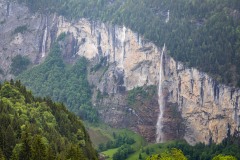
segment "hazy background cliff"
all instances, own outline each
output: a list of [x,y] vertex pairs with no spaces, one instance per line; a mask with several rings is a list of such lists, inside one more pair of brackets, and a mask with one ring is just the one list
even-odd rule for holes
[[[48,14],[30,13],[27,7],[20,5],[15,2],[8,2],[1,0],[0,3],[0,36],[1,80],[13,78],[11,70],[12,59],[18,55],[26,56],[32,63],[26,66],[30,68],[42,63],[48,55],[50,48],[55,40],[64,32],[67,36],[61,45],[62,55],[66,62],[73,65],[79,56],[83,56],[90,60],[90,64],[88,68],[88,80],[93,92],[92,101],[94,107],[97,111],[101,120],[114,127],[127,127],[143,135],[148,141],[155,142],[156,136],[156,125],[159,113],[158,95],[159,75],[159,71],[162,66],[163,73],[163,81],[161,82],[165,104],[165,109],[162,120],[163,126],[162,130],[166,140],[184,138],[191,144],[198,142],[203,142],[208,143],[210,139],[218,143],[222,141],[226,136],[229,129],[232,134],[238,129],[240,112],[238,104],[240,92],[238,88],[229,87],[225,85],[219,84],[206,74],[195,69],[186,67],[169,56],[168,49],[164,53],[162,64],[160,63],[160,59],[164,42],[160,48],[139,34],[133,32],[128,28],[124,26],[120,26],[83,19],[70,21],[63,17],[56,14]],[[146,92],[150,96],[146,98],[141,93],[134,97],[136,103],[129,102],[129,96],[133,90],[141,86]]]

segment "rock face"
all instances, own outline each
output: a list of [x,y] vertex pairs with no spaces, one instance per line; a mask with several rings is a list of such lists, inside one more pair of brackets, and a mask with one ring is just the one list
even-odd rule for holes
[[232,134],[238,128],[239,124],[239,115],[240,115],[238,103],[239,103],[239,98],[238,98],[240,94],[239,90],[222,85],[219,84],[208,76],[207,74],[199,72],[199,71],[193,68],[186,68],[180,63],[175,62],[172,58],[166,56],[165,61],[165,77],[166,89],[168,93],[167,102],[178,103],[178,108],[184,120],[186,126],[185,131],[184,137],[190,144],[194,144],[199,141],[203,142],[208,143],[210,138],[212,138],[214,142],[220,143],[226,135],[228,128],[228,124],[232,127],[228,129],[230,129]]
[[[62,21],[58,27],[60,32],[72,32],[80,42],[83,38],[85,43],[79,45],[79,55],[85,56],[89,59],[94,59],[99,60],[105,56],[108,69],[100,75],[92,75],[90,82],[96,86],[102,93],[106,93],[113,96],[104,100],[107,102],[102,102],[102,106],[111,106],[110,110],[103,109],[101,114],[104,121],[114,126],[128,126],[124,121],[127,113],[124,111],[127,106],[124,96],[125,92],[138,86],[153,85],[157,85],[158,83],[161,49],[149,42],[141,40],[140,36],[123,27],[112,26],[99,23],[91,23],[86,20],[82,20],[74,24],[67,23]],[[169,130],[169,123],[173,117],[169,119],[169,107],[175,105],[181,114],[181,118],[184,122],[184,125],[180,124],[176,128],[180,129],[179,137],[183,137],[191,144],[198,142],[208,143],[210,138],[217,143],[221,142],[226,135],[229,123],[231,127],[231,133],[238,128],[240,115],[238,103],[240,94],[239,90],[218,84],[206,74],[199,71],[193,68],[185,68],[183,64],[174,60],[166,54],[163,61],[164,73],[164,80],[163,85],[165,94],[166,110],[163,121],[164,125],[163,130],[166,134],[167,140],[177,137],[175,132]],[[149,109],[153,109],[152,115],[156,113],[157,108],[154,106],[145,106]],[[156,114],[151,119],[152,126],[156,124]],[[154,130],[148,134],[155,134]],[[154,140],[149,135],[148,139]],[[140,132],[148,128],[143,128]],[[144,116],[138,119],[145,118]],[[133,114],[132,119],[135,117]],[[145,126],[151,126],[150,124]]]
[[[239,89],[229,87],[219,84],[207,75],[193,68],[186,68],[182,63],[177,62],[165,53],[162,66],[160,63],[161,49],[124,26],[118,26],[96,22],[91,22],[85,19],[71,22],[67,21],[64,17],[53,15],[47,15],[33,14],[29,13],[26,7],[13,3],[8,3],[4,0],[0,0],[0,54],[1,68],[5,71],[1,78],[9,78],[13,76],[9,73],[10,69],[11,59],[18,54],[28,56],[34,64],[41,63],[47,55],[52,42],[62,33],[66,33],[69,35],[66,44],[61,44],[64,49],[64,56],[68,61],[72,61],[77,55],[86,57],[92,62],[89,71],[89,81],[93,88],[93,104],[98,109],[100,117],[103,121],[114,127],[127,127],[141,134],[149,141],[154,142],[156,137],[156,125],[159,112],[158,97],[155,93],[149,101],[142,101],[140,96],[138,100],[138,107],[132,107],[127,102],[127,96],[129,91],[136,87],[145,87],[154,85],[157,89],[159,78],[159,67],[163,67],[163,78],[162,85],[165,104],[165,109],[162,121],[163,126],[162,131],[166,140],[184,138],[191,144],[198,142],[208,143],[210,138],[217,143],[221,142],[226,136],[227,130],[230,129],[231,133],[238,129],[240,116],[239,99],[240,93]],[[17,27],[26,26],[24,31],[15,33]]]
[[32,14],[29,12],[27,7],[20,5],[15,2],[11,2],[4,0],[0,0],[0,44],[0,67],[4,72],[0,77],[0,79],[9,79],[13,77],[10,72],[10,67],[12,58],[19,54],[23,56],[27,56],[34,64],[40,63],[45,57],[41,55],[49,51],[50,46],[52,39],[54,39],[53,35],[50,31],[46,29],[47,27],[54,28],[54,17],[52,14],[51,16],[36,14]]

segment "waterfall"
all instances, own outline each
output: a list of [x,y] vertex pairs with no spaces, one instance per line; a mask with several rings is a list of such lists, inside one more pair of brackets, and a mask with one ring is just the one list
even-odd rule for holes
[[122,46],[122,58],[121,65],[123,66],[125,55],[125,46],[126,32],[126,28],[127,27],[123,26],[123,30],[122,33],[123,31],[121,40]]
[[167,17],[165,22],[168,23],[170,19],[170,11],[168,9]]
[[116,52],[115,45],[116,37],[115,26],[113,26],[112,31],[112,42],[113,56],[113,61],[115,64],[116,60],[116,54],[115,56]]
[[142,40],[140,35],[139,40],[139,46],[142,46]]
[[164,141],[164,136],[162,130],[163,126],[162,122],[164,110],[165,105],[164,102],[162,86],[162,82],[163,68],[163,59],[165,48],[165,43],[164,46],[162,50],[160,61],[159,74],[159,81],[158,96],[158,100],[160,113],[159,114],[157,123],[156,128],[156,136],[157,134],[156,142],[159,143]]
[[45,26],[43,38],[42,43],[42,50],[41,48],[42,54],[42,58],[45,57],[46,53],[47,38],[48,31],[48,27],[47,18],[46,19]]

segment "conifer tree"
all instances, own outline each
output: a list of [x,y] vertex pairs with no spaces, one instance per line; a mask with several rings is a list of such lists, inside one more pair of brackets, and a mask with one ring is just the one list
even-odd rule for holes
[[32,144],[32,153],[31,158],[34,160],[46,160],[47,158],[47,153],[46,149],[47,149],[46,145],[43,143],[42,138],[40,135],[37,135],[33,137]]

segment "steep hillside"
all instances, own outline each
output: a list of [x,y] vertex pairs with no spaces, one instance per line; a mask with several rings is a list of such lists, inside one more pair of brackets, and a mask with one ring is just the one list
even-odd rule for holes
[[29,70],[24,72],[16,78],[22,80],[24,84],[31,88],[36,96],[50,96],[54,101],[62,102],[67,105],[69,110],[79,115],[86,120],[93,122],[98,121],[97,112],[92,106],[91,99],[91,89],[87,77],[87,66],[88,62],[86,58],[83,57],[78,59],[74,65],[66,64],[63,59],[64,53],[60,48],[60,44],[65,42],[68,37],[66,34],[60,41],[61,35],[58,41],[54,44],[48,56],[45,61],[41,64]]
[[11,81],[0,84],[0,118],[1,122],[0,129],[0,158],[5,157],[6,159],[19,160],[42,159],[50,160],[61,159],[98,159],[95,151],[92,147],[89,136],[79,118],[78,118],[67,110],[63,104],[53,102],[50,98],[37,98],[33,96],[31,92],[26,90],[25,86],[21,85],[20,81],[15,82]]

